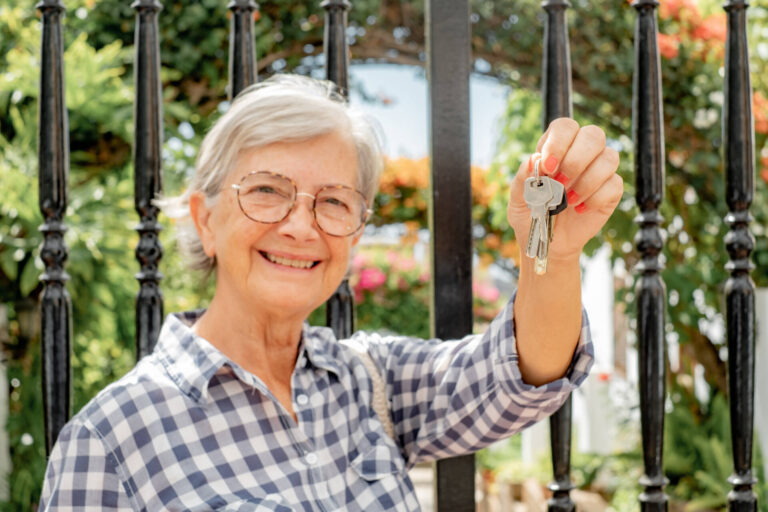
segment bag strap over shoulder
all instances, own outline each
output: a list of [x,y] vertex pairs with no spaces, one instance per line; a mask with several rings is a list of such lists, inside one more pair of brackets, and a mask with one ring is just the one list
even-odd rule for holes
[[387,396],[385,383],[375,362],[366,349],[358,344],[345,339],[345,344],[355,351],[366,368],[373,383],[373,394],[372,405],[387,434],[391,439],[395,440],[395,432],[393,423],[391,419],[389,403]]

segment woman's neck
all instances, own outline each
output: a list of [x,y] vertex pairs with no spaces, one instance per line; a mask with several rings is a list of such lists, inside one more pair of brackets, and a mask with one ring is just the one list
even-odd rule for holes
[[193,330],[241,367],[259,377],[268,384],[272,382],[289,385],[295,364],[304,321],[303,317],[295,317],[282,316],[275,312],[267,311],[261,308],[247,307],[244,302],[228,300],[217,294],[206,311],[193,326]]

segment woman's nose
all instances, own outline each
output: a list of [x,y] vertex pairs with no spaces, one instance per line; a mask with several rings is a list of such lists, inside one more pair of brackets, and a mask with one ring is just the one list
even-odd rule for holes
[[[319,236],[313,211],[314,203],[314,196],[307,193],[297,193],[296,200],[292,209],[282,223],[280,223],[279,230],[281,233],[299,240],[306,240],[316,238]],[[303,199],[299,196],[306,196]]]

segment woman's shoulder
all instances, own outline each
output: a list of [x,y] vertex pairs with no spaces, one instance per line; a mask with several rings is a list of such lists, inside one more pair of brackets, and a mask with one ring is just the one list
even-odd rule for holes
[[159,410],[172,408],[175,401],[179,404],[184,402],[183,394],[164,370],[162,366],[153,353],[139,361],[136,366],[122,377],[104,388],[96,395],[71,419],[69,423],[81,425],[105,441],[139,429],[154,418],[158,417]]

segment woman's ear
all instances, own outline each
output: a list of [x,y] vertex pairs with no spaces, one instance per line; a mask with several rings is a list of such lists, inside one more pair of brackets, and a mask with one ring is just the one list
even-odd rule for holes
[[189,202],[190,217],[194,223],[205,253],[210,258],[215,258],[215,239],[213,227],[211,224],[212,210],[206,206],[206,200],[204,194],[197,190],[190,195]]

